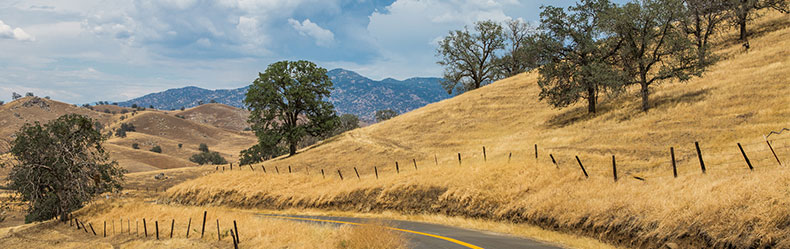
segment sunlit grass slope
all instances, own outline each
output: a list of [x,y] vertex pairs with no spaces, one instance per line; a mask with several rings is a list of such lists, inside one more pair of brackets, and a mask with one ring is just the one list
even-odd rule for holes
[[[302,151],[296,156],[268,161],[240,171],[213,174],[180,184],[169,190],[167,200],[178,203],[226,205],[244,207],[271,208],[307,207],[366,212],[393,210],[409,213],[438,213],[536,224],[547,228],[592,236],[620,245],[656,248],[672,242],[688,248],[790,247],[790,171],[778,164],[764,140],[764,135],[790,125],[790,19],[787,15],[770,14],[756,22],[756,36],[751,39],[751,49],[747,52],[733,39],[734,33],[724,34],[715,50],[723,59],[701,77],[684,83],[667,82],[652,89],[651,110],[647,113],[639,111],[639,100],[634,89],[623,95],[604,98],[597,115],[588,115],[583,105],[557,110],[538,100],[537,73],[525,73],[402,115],[385,122],[348,132]],[[787,165],[790,159],[790,134],[770,136],[777,156]],[[702,175],[694,144],[699,141],[708,173]],[[675,147],[679,178],[673,179],[669,147]],[[752,173],[748,168],[736,143],[741,143],[755,168]],[[620,181],[613,182],[611,155],[616,156]],[[578,154],[591,178],[584,178],[575,158]],[[549,153],[557,159],[559,167],[552,165]],[[483,161],[482,146],[486,148],[488,160]],[[400,165],[400,174],[395,173],[395,161]],[[380,180],[373,175],[374,167],[379,171]],[[337,170],[341,170],[345,180],[340,181]],[[359,171],[362,179],[357,179],[353,167]],[[538,147],[538,159],[534,153],[535,143]],[[286,174],[290,165],[294,173]]]

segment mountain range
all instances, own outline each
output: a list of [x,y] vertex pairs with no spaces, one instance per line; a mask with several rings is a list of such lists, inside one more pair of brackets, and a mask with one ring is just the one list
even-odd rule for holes
[[[388,78],[378,81],[370,79],[352,71],[341,69],[335,69],[327,72],[333,83],[334,87],[328,100],[333,103],[338,114],[353,114],[366,121],[373,121],[376,110],[392,109],[400,113],[404,113],[419,108],[428,104],[452,97],[440,85],[441,78],[429,77],[417,77],[404,80],[399,80]],[[244,107],[243,101],[249,86],[235,89],[223,89],[211,90],[193,86],[188,86],[150,94],[123,102],[118,103],[122,106],[130,106],[134,104],[145,107],[152,106],[158,109],[170,110],[193,107],[203,103],[215,102],[240,108]]]

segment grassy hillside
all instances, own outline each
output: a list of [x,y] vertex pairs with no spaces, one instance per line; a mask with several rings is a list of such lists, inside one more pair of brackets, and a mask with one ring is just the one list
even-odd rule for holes
[[250,125],[246,122],[249,116],[249,111],[227,105],[215,103],[211,103],[198,106],[174,113],[174,115],[181,116],[188,120],[221,128],[236,131],[242,131]]
[[[276,209],[302,207],[371,212],[393,210],[409,213],[437,213],[536,224],[546,228],[588,235],[626,246],[655,248],[674,242],[684,247],[790,247],[790,200],[790,174],[775,161],[762,136],[790,125],[790,19],[787,15],[771,14],[757,21],[749,52],[734,40],[734,33],[726,33],[718,42],[716,50],[723,59],[701,77],[685,83],[668,82],[654,87],[651,99],[653,108],[647,113],[640,111],[635,88],[623,95],[603,99],[598,115],[587,115],[584,105],[558,110],[536,100],[539,92],[536,73],[522,74],[405,114],[385,122],[348,132],[303,150],[296,156],[268,161],[254,167],[267,167],[268,173],[247,170],[213,174],[180,184],[169,190],[167,200],[189,204],[209,204]],[[776,153],[786,166],[790,159],[790,134],[771,136]],[[701,174],[694,144],[699,141],[708,173]],[[679,177],[673,180],[669,148],[675,148]],[[756,169],[750,172],[736,144],[741,143]],[[612,181],[612,155],[617,157],[619,182]],[[579,156],[591,177],[584,178],[574,156]],[[297,170],[294,174],[272,174],[274,166],[282,171],[289,166]],[[549,153],[558,160],[558,168],[552,164]],[[346,180],[340,181],[336,170],[341,170]],[[356,179],[353,167],[360,171],[361,179]],[[487,160],[483,160],[482,146],[487,150]],[[395,161],[400,165],[400,174],[395,173]],[[375,166],[381,178],[373,176]],[[538,159],[534,153],[535,143],[538,147]],[[458,152],[463,159],[459,166]]]

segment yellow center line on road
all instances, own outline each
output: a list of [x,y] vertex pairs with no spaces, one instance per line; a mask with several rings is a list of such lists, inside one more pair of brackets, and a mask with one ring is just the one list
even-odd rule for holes
[[[474,249],[484,249],[481,247],[477,246],[458,240],[451,238],[433,234],[426,233],[410,230],[391,227],[381,226],[384,228],[391,230],[409,233],[431,237],[447,241],[463,246]],[[263,216],[275,218],[310,221],[323,222],[352,225],[363,226],[367,224],[351,222],[331,220],[318,219],[308,218],[294,217],[274,215],[263,214]]]

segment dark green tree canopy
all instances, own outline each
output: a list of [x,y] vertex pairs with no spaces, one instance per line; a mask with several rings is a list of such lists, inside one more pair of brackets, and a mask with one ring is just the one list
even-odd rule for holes
[[501,25],[493,21],[483,21],[475,23],[474,34],[467,29],[451,31],[449,35],[439,42],[439,46],[437,50],[437,55],[442,59],[437,63],[445,67],[444,78],[442,85],[450,94],[454,90],[461,92],[472,90],[499,79],[501,73],[498,71],[496,51],[504,48],[505,43],[503,35],[503,29]]
[[622,89],[622,74],[613,66],[615,53],[620,46],[622,41],[606,30],[610,25],[611,12],[617,7],[606,0],[582,0],[574,6],[569,7],[567,12],[561,8],[549,6],[544,6],[541,15],[541,33],[535,45],[540,58],[546,63],[539,69],[540,75],[538,83],[541,88],[540,99],[546,99],[549,103],[558,108],[562,108],[575,103],[581,99],[586,99],[588,103],[588,113],[595,113],[598,95],[603,90],[618,92]]
[[330,96],[332,85],[330,78],[326,75],[327,70],[319,67],[308,61],[281,61],[272,64],[254,81],[247,93],[244,101],[251,112],[249,120],[259,140],[259,145],[265,148],[261,151],[277,151],[270,148],[280,146],[280,141],[287,144],[290,155],[295,155],[298,142],[304,137],[308,135],[319,137],[329,133],[334,129],[337,122],[333,104],[325,100]]
[[9,165],[13,166],[9,175],[10,188],[19,192],[24,201],[29,201],[29,212],[26,218],[26,222],[45,220],[55,217],[66,220],[69,213],[81,207],[94,196],[104,192],[120,189],[123,178],[124,170],[117,166],[117,162],[109,160],[109,155],[101,145],[105,139],[94,127],[93,120],[75,113],[63,116],[44,125],[38,123],[25,125],[16,133],[16,137],[12,144],[11,152],[15,160]]
[[384,110],[380,110],[376,111],[375,117],[377,122],[381,122],[395,117],[399,114],[394,110],[390,109],[386,109]]
[[359,119],[356,115],[350,114],[341,114],[343,115],[339,116],[337,128],[335,134],[338,134],[358,128],[359,128]]

